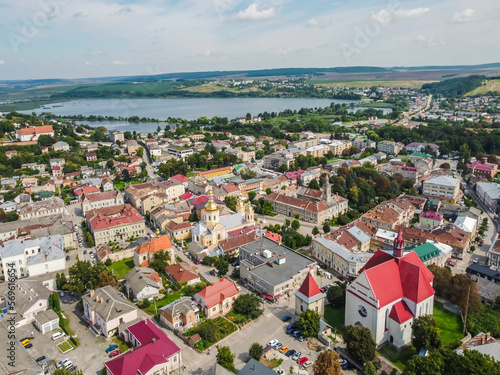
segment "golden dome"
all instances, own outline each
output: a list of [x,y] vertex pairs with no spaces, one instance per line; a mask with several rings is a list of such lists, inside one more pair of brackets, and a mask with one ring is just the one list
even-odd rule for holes
[[209,192],[209,199],[204,209],[205,209],[206,212],[215,212],[219,210],[219,209],[218,205],[214,202],[213,196],[213,192],[211,189]]
[[241,201],[241,197],[239,197],[238,200],[236,207],[239,208],[244,208],[245,206],[242,200]]
[[250,205],[252,204],[248,204],[248,206],[246,208],[246,212],[250,212],[249,213],[254,211],[252,206]]

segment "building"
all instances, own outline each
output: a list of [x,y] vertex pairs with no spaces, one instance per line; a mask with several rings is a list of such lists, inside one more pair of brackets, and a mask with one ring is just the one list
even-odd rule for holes
[[500,340],[493,338],[489,332],[487,333],[480,332],[480,333],[473,337],[468,341],[463,344],[458,348],[456,350],[458,354],[463,355],[464,350],[472,350],[477,351],[485,355],[491,356],[496,362],[500,362]]
[[413,153],[418,152],[416,153],[421,153],[425,151],[426,147],[430,147],[436,154],[437,155],[439,155],[439,148],[436,144],[430,143],[413,142],[405,146],[406,150],[410,153]]
[[97,153],[95,152],[89,152],[91,153],[86,153],[86,161],[96,161],[97,159]]
[[386,141],[382,141],[377,143],[377,150],[385,153],[389,155],[397,155],[402,150],[404,146],[403,144],[399,142]]
[[231,173],[232,169],[232,168],[228,166],[229,167],[224,167],[216,169],[209,170],[200,172],[198,172],[198,175],[201,176],[205,177],[207,179],[223,175]]
[[400,197],[383,202],[364,214],[360,219],[364,222],[370,224],[380,229],[393,230],[398,226],[408,226],[416,211],[416,207],[405,198],[407,197]]
[[[45,287],[42,283],[36,280],[16,280],[15,285],[15,322],[16,326],[21,326],[34,321],[37,314],[47,310],[48,308],[48,299],[51,291]],[[4,300],[6,301],[10,300],[9,295],[9,289],[3,295]]]
[[165,235],[157,237],[151,238],[151,240],[143,243],[134,249],[134,265],[137,267],[146,267],[150,265],[153,260],[154,254],[160,251],[165,251],[169,253],[170,261],[173,262],[175,258],[174,249],[171,243],[170,239],[168,235]]
[[189,297],[181,297],[181,298],[161,308],[160,309],[160,319],[161,323],[173,330],[185,331],[195,326],[199,323],[199,309],[196,303]]
[[435,292],[432,286],[433,276],[414,251],[404,255],[404,241],[400,230],[394,242],[392,255],[380,250],[366,264],[361,273],[352,283],[347,286],[346,295],[345,324],[361,326],[369,328],[378,347],[387,342],[398,348],[404,347],[411,343],[413,320],[423,315],[433,314],[434,296]]
[[428,229],[433,229],[443,224],[443,216],[440,214],[436,212],[432,211],[426,211],[428,212],[423,212],[419,217],[419,221],[420,227]]
[[130,155],[135,155],[139,147],[139,146],[136,140],[128,140],[126,141],[127,153]]
[[119,325],[133,320],[137,318],[137,308],[117,292],[117,290],[110,286],[106,286],[95,290],[90,290],[90,292],[82,297],[84,317],[90,324],[91,329],[98,334],[102,334],[106,337],[112,336],[117,330]]
[[165,230],[170,237],[179,241],[185,240],[186,239],[191,238],[191,234],[192,226],[190,222],[185,222],[177,223],[173,221],[169,221],[165,226]]
[[159,296],[160,292],[163,288],[162,280],[157,272],[152,269],[145,267],[135,267],[126,274],[124,284],[128,297],[132,300],[136,300],[141,301],[145,299],[152,299]]
[[[258,361],[252,358],[250,358],[250,359],[245,365],[238,373],[238,375],[274,375],[277,373],[276,372]],[[218,375],[219,373],[218,372],[214,375]],[[223,375],[227,375],[224,373],[220,374]]]
[[53,150],[56,151],[69,151],[69,144],[63,141],[58,141],[52,145]]
[[218,316],[226,314],[232,310],[234,303],[240,292],[234,282],[227,279],[223,279],[207,286],[201,291],[197,293],[193,296],[193,300],[197,303],[207,318],[212,319]]
[[315,179],[319,179],[321,175],[320,171],[318,170],[312,170],[301,174],[301,176],[299,178],[300,182],[304,185],[309,185],[310,182]]
[[28,141],[37,141],[41,135],[48,135],[53,138],[54,133],[52,125],[45,125],[43,126],[38,126],[20,129],[16,131],[16,137],[19,141],[23,142]]
[[87,194],[82,195],[81,204],[83,215],[90,210],[116,206],[124,204],[124,198],[122,193],[117,190],[112,190],[114,191],[98,192],[86,195]]
[[476,234],[478,225],[478,220],[474,218],[470,217],[466,215],[459,215],[453,224],[457,227],[461,229],[468,234],[472,238],[474,238]]
[[178,263],[166,267],[165,270],[166,275],[175,283],[187,283],[187,285],[193,285],[197,284],[201,282],[200,275],[197,273],[190,270],[187,264],[182,264]]
[[54,197],[49,199],[41,201],[35,202],[29,202],[18,205],[16,209],[19,215],[19,220],[27,220],[60,214],[63,214],[65,210],[65,204],[63,200],[57,197]]
[[186,158],[190,155],[194,153],[193,149],[189,148],[180,147],[172,146],[168,146],[166,149],[167,153],[181,159],[185,159]]
[[66,263],[64,253],[63,238],[59,235],[55,235],[50,237],[44,237],[39,239],[21,240],[16,240],[5,243],[0,248],[1,268],[1,275],[5,278],[5,271],[13,268],[8,265],[13,264],[14,271],[17,278],[31,277],[48,273],[64,270],[66,267]]
[[423,182],[423,196],[430,197],[442,200],[448,200],[453,203],[458,200],[460,193],[461,185],[459,180],[451,177],[445,176],[437,176],[439,177],[430,178]]
[[498,207],[498,202],[500,198],[500,185],[496,183],[484,182],[478,182],[476,185],[476,194],[481,202],[485,204],[490,211],[496,212]]
[[55,329],[59,329],[59,316],[51,309],[44,310],[46,311],[39,312],[35,315],[35,319],[34,323],[36,328],[43,334],[50,332]]
[[135,324],[120,326],[119,334],[133,349],[105,363],[106,371],[106,375],[167,375],[175,372],[180,374],[182,361],[181,354],[181,349],[160,329],[149,319],[136,321]]
[[240,277],[246,284],[251,289],[261,293],[266,298],[273,300],[279,298],[283,295],[293,293],[301,284],[310,270],[316,263],[314,260],[290,249],[264,236],[258,241],[253,242],[239,249],[240,269]]
[[498,172],[498,165],[493,163],[487,163],[485,159],[481,160],[472,162],[467,164],[468,172],[474,176],[483,177],[487,179],[494,178]]
[[108,135],[108,136],[110,140],[111,141],[116,143],[117,141],[124,142],[124,134],[120,132],[115,130],[116,131],[110,131]]
[[309,272],[299,289],[295,294],[295,313],[300,316],[304,311],[311,310],[317,312],[322,318],[324,315],[324,308],[326,295],[320,291],[318,286],[310,272]]
[[88,229],[94,238],[95,245],[104,244],[115,241],[125,240],[131,237],[142,237],[146,234],[145,227],[145,219],[141,216],[137,210],[128,204],[90,210],[85,215]]

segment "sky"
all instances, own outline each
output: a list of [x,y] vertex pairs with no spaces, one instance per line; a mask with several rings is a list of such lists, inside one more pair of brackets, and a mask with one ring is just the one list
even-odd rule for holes
[[0,80],[21,79],[76,78],[222,70],[240,70],[294,67],[379,66],[461,65],[500,62],[500,2],[496,0],[385,0],[171,0],[0,0],[0,12],[3,16],[0,25]]

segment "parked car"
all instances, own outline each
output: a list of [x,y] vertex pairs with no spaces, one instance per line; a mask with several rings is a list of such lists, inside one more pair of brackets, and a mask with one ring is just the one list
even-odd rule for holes
[[293,317],[286,315],[288,316],[283,317],[283,322],[287,322],[291,320],[292,318]]
[[117,344],[114,344],[110,345],[106,350],[105,349],[106,353],[108,353],[118,348],[118,345]]
[[339,362],[341,366],[344,366],[348,363],[346,359],[340,358],[339,357]]
[[479,258],[475,257],[477,258],[474,258],[473,262],[476,263],[480,262],[479,261]]
[[291,349],[289,350],[284,354],[288,357],[289,357],[293,356],[296,352],[295,350]]
[[56,368],[58,368],[62,367],[65,363],[70,361],[71,360],[67,357],[66,357],[62,359],[56,364]]
[[201,263],[197,260],[196,259],[193,263],[197,265],[198,265]]
[[42,356],[36,359],[37,364],[38,363],[44,361],[46,358],[46,356]]
[[66,256],[66,260],[69,261],[70,260],[70,256],[68,256],[70,255]]
[[215,270],[210,270],[209,273],[211,276],[215,276],[216,274]]
[[301,333],[301,332],[297,330],[293,332],[293,337],[298,338]]
[[303,357],[299,359],[298,362],[298,363],[302,365],[303,364],[308,361],[308,357]]
[[73,365],[68,368],[66,369],[70,372],[75,371],[77,368],[77,366],[75,365]]
[[270,341],[267,345],[269,346],[273,346],[277,344],[278,342],[278,340],[274,339]]
[[24,346],[26,349],[32,348],[30,347],[33,347],[33,344],[31,343],[28,344]]
[[277,351],[278,350],[284,345],[282,343],[278,343],[274,345],[274,347]]
[[85,256],[87,254],[87,250],[84,250],[83,253]]
[[112,358],[120,354],[121,354],[121,350],[116,350],[112,351],[110,354],[109,352],[109,357]]
[[285,353],[290,349],[288,346],[282,346],[279,351],[284,354]]
[[302,336],[301,334],[298,338],[299,342],[302,342],[306,340],[307,338],[306,336],[302,334]]
[[312,361],[308,361],[305,363],[301,365],[305,368],[307,368],[313,365],[313,362]]
[[297,351],[292,357],[293,360],[295,361],[299,359],[302,353],[299,351]]
[[25,339],[21,341],[21,343],[25,348],[30,342],[30,340],[29,339]]

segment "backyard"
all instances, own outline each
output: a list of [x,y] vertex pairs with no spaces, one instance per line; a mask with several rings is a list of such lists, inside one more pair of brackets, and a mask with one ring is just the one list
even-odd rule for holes
[[204,350],[208,348],[225,337],[237,330],[237,326],[225,318],[221,316],[211,320],[211,319],[201,322],[197,326],[190,329],[184,333],[184,336],[189,337],[194,335],[198,333],[202,339],[196,343],[196,348],[200,350]]
[[416,353],[415,347],[412,345],[409,346],[400,350],[391,345],[386,345],[376,351],[377,355],[382,356],[387,359],[393,364],[400,369],[404,371],[406,362]]
[[333,335],[336,327],[338,333],[342,334],[345,333],[345,328],[343,327],[345,320],[345,306],[336,308],[327,305],[325,307],[324,316],[325,320],[332,328]]
[[123,279],[128,272],[132,269],[134,268],[134,263],[133,258],[129,258],[114,262],[113,262],[109,268],[111,269],[115,277],[119,280]]
[[438,329],[439,327],[442,344],[443,348],[452,345],[452,346],[464,337],[463,333],[463,324],[460,316],[453,313],[444,309],[442,304],[436,301],[434,305],[434,316]]

